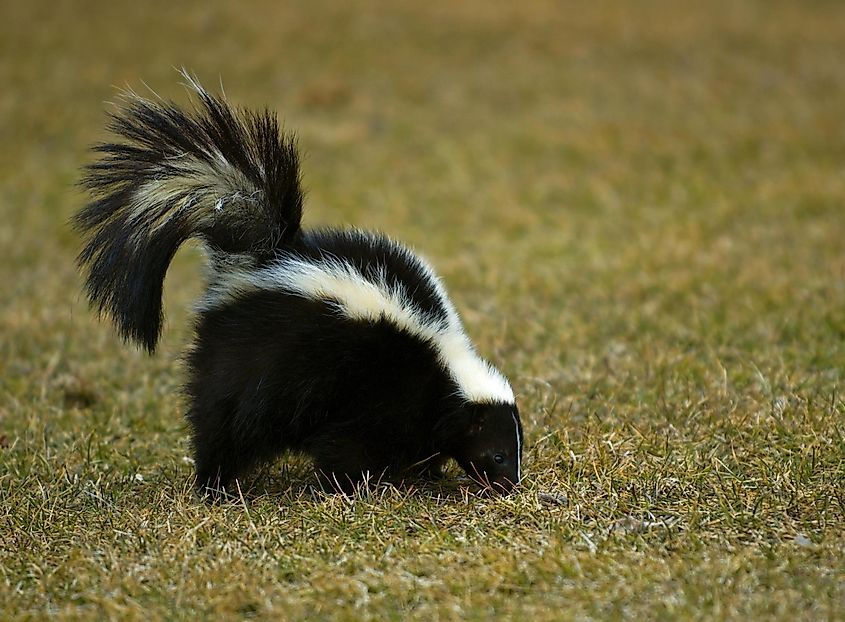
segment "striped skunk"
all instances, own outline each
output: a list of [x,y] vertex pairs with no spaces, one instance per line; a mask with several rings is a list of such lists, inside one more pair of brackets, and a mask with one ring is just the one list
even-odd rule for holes
[[90,304],[111,318],[122,337],[154,352],[162,329],[162,289],[166,270],[178,247],[190,238],[201,240],[209,255],[208,287],[198,304],[194,343],[187,356],[187,419],[191,431],[198,491],[213,497],[230,490],[236,477],[290,449],[310,456],[324,483],[347,492],[368,477],[414,472],[438,478],[447,459],[453,458],[471,478],[498,492],[508,493],[521,479],[522,428],[513,392],[505,376],[477,355],[445,290],[429,264],[402,245],[382,235],[353,229],[301,229],[302,200],[298,151],[293,137],[282,132],[275,113],[234,109],[224,97],[211,94],[186,74],[197,101],[189,109],[127,93],[125,105],[112,116],[109,128],[118,140],[93,147],[101,158],[88,166],[82,182],[93,198],[71,221],[86,243],[78,258]]

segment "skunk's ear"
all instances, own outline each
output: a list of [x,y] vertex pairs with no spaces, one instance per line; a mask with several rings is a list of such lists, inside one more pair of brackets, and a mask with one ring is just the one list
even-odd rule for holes
[[442,417],[434,427],[434,435],[438,445],[446,452],[451,452],[454,448],[464,446],[468,440],[479,433],[481,429],[467,408],[461,408],[446,416]]
[[477,404],[467,404],[446,416],[441,418],[435,427],[434,432],[438,445],[448,452],[462,451],[484,431],[488,416],[486,409]]
[[489,410],[480,404],[469,404],[462,410],[466,417],[465,426],[466,424],[465,433],[467,436],[472,437],[479,435],[484,429],[488,421]]

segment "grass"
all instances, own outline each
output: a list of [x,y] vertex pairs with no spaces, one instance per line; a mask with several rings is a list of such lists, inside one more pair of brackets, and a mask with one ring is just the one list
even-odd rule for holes
[[[468,1],[431,6],[313,2],[298,7],[263,3],[212,10],[203,3],[16,3],[5,7],[0,31],[0,420],[0,617],[7,619],[191,619],[202,617],[293,619],[845,619],[845,403],[840,392],[845,361],[845,116],[845,6],[832,2],[718,2],[687,6],[663,1],[509,5]],[[304,147],[309,224],[346,223],[383,230],[423,251],[442,273],[480,350],[510,376],[518,394],[527,438],[524,487],[510,498],[479,498],[455,472],[443,485],[375,488],[352,498],[318,494],[308,464],[295,456],[270,466],[245,484],[241,501],[210,508],[194,499],[182,411],[180,353],[189,337],[190,306],[201,287],[199,253],[192,247],[178,254],[167,281],[168,325],[160,353],[151,359],[126,347],[87,310],[72,260],[80,245],[65,223],[84,199],[73,185],[90,143],[103,138],[104,101],[115,99],[114,86],[149,84],[164,95],[185,101],[174,67],[185,65],[211,85],[221,76],[231,100],[279,109]]]

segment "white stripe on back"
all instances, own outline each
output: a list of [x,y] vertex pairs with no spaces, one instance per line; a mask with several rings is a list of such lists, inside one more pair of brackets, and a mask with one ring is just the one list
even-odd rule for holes
[[338,259],[308,260],[295,256],[286,256],[265,267],[254,270],[226,269],[213,275],[207,292],[201,303],[201,308],[210,309],[234,300],[243,293],[264,289],[288,291],[313,300],[330,300],[336,304],[339,311],[351,319],[373,321],[383,318],[398,328],[433,344],[441,364],[454,380],[462,397],[469,401],[514,403],[513,391],[505,377],[476,353],[461,324],[458,314],[432,269],[415,256],[409,255],[424,269],[428,282],[432,285],[447,316],[445,320],[429,317],[413,303],[402,285],[389,283],[384,269],[372,280],[365,278],[354,266]]

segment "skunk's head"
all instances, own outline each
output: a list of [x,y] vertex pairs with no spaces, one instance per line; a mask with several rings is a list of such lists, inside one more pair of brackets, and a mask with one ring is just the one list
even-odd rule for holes
[[520,482],[521,474],[522,428],[517,407],[513,404],[497,403],[471,403],[464,406],[460,416],[461,424],[453,456],[464,471],[472,478],[487,488],[499,493],[508,493]]

